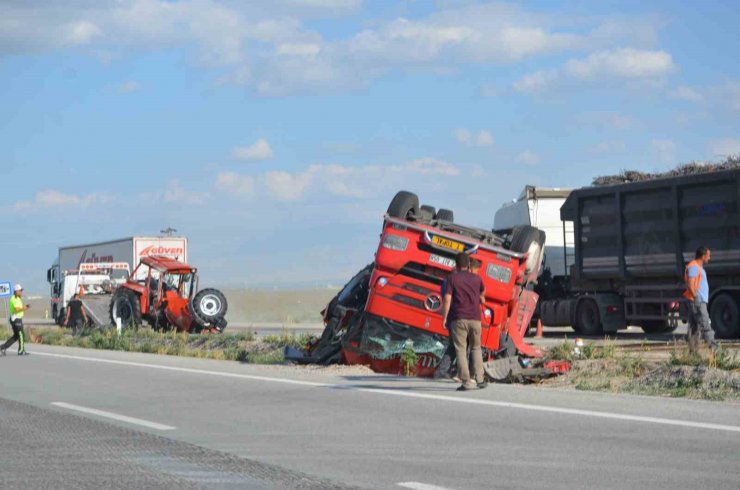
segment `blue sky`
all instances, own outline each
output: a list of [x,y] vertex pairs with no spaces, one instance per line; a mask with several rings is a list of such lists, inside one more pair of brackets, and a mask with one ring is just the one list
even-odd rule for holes
[[392,196],[401,188],[417,192],[424,203],[453,209],[459,222],[489,228],[500,204],[517,196],[525,184],[562,187],[587,186],[593,177],[625,169],[662,170],[690,160],[715,160],[740,150],[740,70],[736,32],[740,10],[734,2],[552,1],[513,3],[465,1],[276,0],[268,1],[59,0],[54,2],[0,1],[0,158],[5,186],[0,216],[1,276],[42,292],[45,272],[59,246],[156,232],[170,225],[190,238],[190,260],[199,267],[205,282],[226,287],[341,283],[372,258],[383,214]]

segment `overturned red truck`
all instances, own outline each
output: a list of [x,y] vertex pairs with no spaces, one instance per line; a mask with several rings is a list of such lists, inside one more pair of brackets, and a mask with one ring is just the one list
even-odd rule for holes
[[335,296],[323,312],[326,327],[321,337],[303,353],[287,352],[286,358],[300,362],[364,364],[379,372],[401,373],[404,354],[413,349],[415,364],[412,370],[419,376],[431,376],[442,357],[448,341],[448,331],[442,324],[442,308],[441,285],[455,265],[455,256],[462,250],[481,262],[480,274],[486,287],[485,305],[481,309],[483,355],[489,377],[503,376],[523,358],[541,358],[542,352],[524,341],[538,297],[532,290],[541,266],[545,233],[531,226],[521,226],[502,236],[486,230],[455,224],[452,211],[419,204],[419,198],[411,192],[399,191],[391,202],[384,218],[383,229],[374,262],[363,269]]

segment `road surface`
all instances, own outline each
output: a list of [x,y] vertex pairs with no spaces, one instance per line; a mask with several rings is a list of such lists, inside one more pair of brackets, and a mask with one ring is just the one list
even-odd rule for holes
[[19,357],[12,353],[0,359],[0,394],[2,481],[7,485],[41,489],[61,480],[59,487],[80,488],[148,487],[153,488],[329,488],[334,487],[448,489],[499,488],[740,488],[740,424],[738,404],[591,393],[497,384],[482,390],[458,394],[450,383],[382,375],[347,376],[341,369],[312,372],[295,367],[246,365],[237,363],[142,354],[32,345],[32,356]]

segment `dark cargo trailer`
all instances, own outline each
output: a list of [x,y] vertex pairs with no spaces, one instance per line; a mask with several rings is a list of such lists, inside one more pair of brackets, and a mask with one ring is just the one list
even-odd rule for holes
[[682,298],[684,269],[699,246],[706,245],[712,250],[712,260],[705,266],[710,286],[709,310],[713,328],[719,338],[740,338],[740,169],[613,185],[588,187],[573,191],[561,208],[561,221],[573,222],[575,237],[575,261],[571,269],[566,293],[559,298],[543,299],[539,313],[545,325],[569,325],[586,334],[614,331],[627,325],[640,325],[647,333],[670,332],[687,316],[687,308]]

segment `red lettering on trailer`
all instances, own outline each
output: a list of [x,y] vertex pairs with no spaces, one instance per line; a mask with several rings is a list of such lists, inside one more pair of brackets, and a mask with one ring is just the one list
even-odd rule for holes
[[158,246],[152,245],[143,249],[139,254],[140,257],[144,256],[155,255],[175,255],[179,256],[184,254],[184,247],[172,247]]

